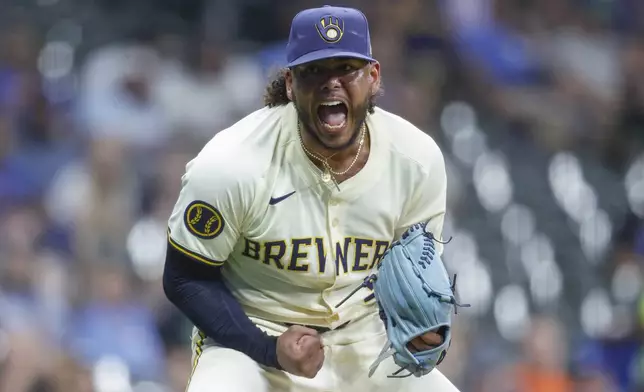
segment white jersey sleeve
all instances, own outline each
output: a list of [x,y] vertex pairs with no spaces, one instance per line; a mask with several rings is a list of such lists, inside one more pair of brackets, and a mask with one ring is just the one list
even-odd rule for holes
[[[410,197],[404,210],[395,233],[398,239],[409,226],[417,223],[426,222],[427,226],[426,230],[432,233],[437,240],[442,241],[443,226],[446,210],[447,177],[444,158],[439,146],[431,139],[425,155],[426,158],[417,173],[414,189],[410,190]],[[437,249],[441,254],[443,248],[442,244],[436,243]]]
[[233,164],[224,164],[222,159],[211,159],[219,151],[205,150],[186,165],[186,171],[182,178],[182,188],[168,223],[168,239],[171,246],[194,259],[210,265],[221,266],[233,250],[242,231],[242,225],[252,198],[252,188],[244,184],[243,177]]

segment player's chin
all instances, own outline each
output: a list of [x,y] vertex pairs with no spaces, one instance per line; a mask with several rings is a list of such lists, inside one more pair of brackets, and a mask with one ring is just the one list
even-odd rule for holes
[[350,120],[348,117],[342,124],[334,125],[330,125],[318,119],[317,124],[318,135],[321,141],[329,148],[343,148],[350,142],[352,135],[352,129]]

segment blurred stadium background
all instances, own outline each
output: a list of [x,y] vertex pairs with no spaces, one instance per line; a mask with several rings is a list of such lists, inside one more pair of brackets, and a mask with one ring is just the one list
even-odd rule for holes
[[[436,138],[445,152],[449,173],[449,212],[444,235],[454,237],[444,256],[451,270],[458,273],[461,299],[474,305],[456,316],[456,338],[442,369],[464,392],[644,391],[644,0],[347,0],[340,4],[361,7],[370,18],[375,56],[381,60],[386,93],[379,105],[404,116]],[[165,223],[177,195],[184,164],[213,134],[260,106],[266,79],[281,63],[290,21],[297,9],[324,3],[296,0],[0,0],[0,392],[181,392],[190,371],[189,324],[165,299],[160,284],[165,248]]]

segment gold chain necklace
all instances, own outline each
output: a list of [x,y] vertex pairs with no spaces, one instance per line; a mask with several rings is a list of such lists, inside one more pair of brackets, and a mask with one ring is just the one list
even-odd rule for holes
[[318,161],[323,165],[324,169],[321,175],[322,180],[326,183],[332,180],[332,175],[341,176],[350,171],[357,161],[363,147],[366,134],[366,127],[365,123],[362,124],[360,133],[358,149],[350,165],[342,172],[334,171],[328,162],[328,160],[339,153],[339,151],[325,158],[321,155],[307,149],[303,141],[301,133],[300,123],[298,120],[298,133],[301,145],[306,154]]

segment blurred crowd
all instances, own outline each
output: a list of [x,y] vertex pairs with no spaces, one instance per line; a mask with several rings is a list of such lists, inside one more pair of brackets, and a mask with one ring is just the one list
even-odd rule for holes
[[[441,368],[463,392],[644,392],[644,1],[635,0],[349,0],[333,4],[357,6],[367,14],[371,25],[374,54],[382,64],[385,94],[377,104],[404,117],[432,135],[443,148],[448,164],[450,203],[445,232],[454,239],[445,256],[450,269],[459,273],[461,299],[474,305],[456,315],[454,344]],[[323,4],[306,0],[92,0],[0,0],[0,392],[181,392],[190,373],[189,322],[166,301],[160,284],[166,244],[166,222],[178,193],[185,164],[210,137],[261,105],[265,84],[281,65],[291,17],[301,8]]]

